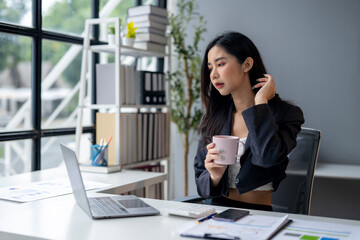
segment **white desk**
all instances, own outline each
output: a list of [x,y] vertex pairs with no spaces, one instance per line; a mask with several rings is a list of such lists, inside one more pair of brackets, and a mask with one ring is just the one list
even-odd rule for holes
[[312,199],[311,208],[311,214],[332,217],[345,218],[357,220],[360,220],[360,193],[358,190],[360,186],[360,165],[348,164],[318,163],[316,168]]
[[[73,195],[64,195],[62,196],[21,204],[13,204],[11,211],[4,209],[5,204],[0,199],[0,239],[61,239],[92,240],[105,239],[103,240],[122,239],[185,239],[173,231],[179,227],[186,224],[194,220],[181,217],[169,216],[165,213],[164,209],[190,203],[175,202],[162,200],[143,199],[149,204],[161,211],[160,215],[154,216],[98,220],[92,220],[80,208],[75,202]],[[290,214],[289,216],[294,219],[304,219],[339,223],[360,226],[360,221],[356,221],[308,216]],[[283,213],[275,213],[259,211],[251,211],[251,213],[269,215],[283,216]],[[112,181],[110,176],[102,175],[95,175],[90,180],[104,179],[109,177],[109,181]],[[94,191],[88,191],[89,196],[103,195]],[[36,181],[45,179],[33,179],[30,173],[29,181]],[[6,178],[5,181],[1,181],[1,185],[5,182],[15,184]],[[226,209],[221,207],[217,207],[218,211]],[[34,173],[35,177],[38,174],[42,175],[42,173]],[[84,173],[84,180],[91,178],[86,178]],[[120,188],[120,183],[116,185]]]
[[[0,239],[32,239],[30,237],[48,239],[60,239],[93,240],[104,239],[108,240],[117,239],[155,239],[159,240],[178,239],[185,239],[173,231],[179,227],[193,220],[181,217],[169,216],[162,209],[190,203],[184,203],[161,200],[143,199],[148,203],[161,211],[161,215],[155,216],[113,219],[99,220],[91,220],[80,208],[75,202],[71,194],[59,197],[30,203],[23,204],[16,209],[11,215],[0,217]],[[325,218],[296,215],[289,215],[294,219],[307,219],[355,225],[360,227],[360,221],[340,220]],[[277,213],[272,213],[256,211],[252,211],[252,213],[283,216],[285,214]],[[220,211],[226,208],[218,207]]]
[[[345,180],[360,180],[360,165],[341,164],[319,163],[316,166],[315,173],[314,173],[315,178],[340,179]],[[286,170],[286,173],[290,175],[296,175],[305,176],[307,173],[307,169],[302,169],[304,170]]]
[[360,180],[360,165],[356,165],[336,164],[322,163],[318,163],[316,169],[315,173],[315,177],[324,178],[334,179],[353,180]]
[[[128,192],[137,189],[145,187],[145,196],[149,196],[148,192],[150,187],[155,184],[164,182],[167,178],[167,174],[163,173],[128,170],[122,170],[121,172],[109,173],[111,174],[96,173],[82,172],[82,176],[84,180],[101,182],[111,184],[111,186],[104,188],[93,190],[97,192],[101,192],[119,194]],[[69,178],[64,165],[63,167],[31,172],[8,177],[0,178],[0,187],[5,187],[9,186],[25,184],[33,182],[50,180],[59,177]],[[18,206],[24,204],[8,201],[0,200],[0,215],[4,215],[8,212],[12,212],[14,208],[18,208]]]

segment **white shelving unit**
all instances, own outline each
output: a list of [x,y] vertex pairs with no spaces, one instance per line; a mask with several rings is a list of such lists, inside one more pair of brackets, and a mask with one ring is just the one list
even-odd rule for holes
[[[96,110],[104,109],[107,110],[113,110],[115,113],[115,122],[116,124],[115,129],[116,151],[116,164],[123,168],[129,168],[136,167],[148,164],[160,163],[164,166],[166,174],[169,172],[169,158],[155,159],[154,160],[131,164],[125,166],[121,166],[120,153],[121,140],[120,133],[121,120],[120,115],[125,108],[137,109],[144,108],[168,108],[168,106],[162,105],[121,105],[120,72],[121,56],[144,57],[164,57],[167,55],[163,53],[149,51],[121,45],[120,36],[120,18],[102,18],[100,19],[90,19],[86,20],[85,25],[83,48],[80,83],[78,110],[78,116],[76,130],[76,153],[79,160],[80,158],[81,137],[83,129],[83,113],[85,108]],[[87,82],[91,77],[89,70],[89,66],[88,57],[90,52],[105,53],[112,53],[115,57],[115,104],[102,105],[96,104],[85,104],[85,95]],[[101,24],[113,24],[115,28],[115,44],[113,45],[106,44],[100,45],[90,45],[90,36],[93,25],[99,25]],[[167,182],[164,188],[167,189]],[[164,193],[168,193],[166,189]]]

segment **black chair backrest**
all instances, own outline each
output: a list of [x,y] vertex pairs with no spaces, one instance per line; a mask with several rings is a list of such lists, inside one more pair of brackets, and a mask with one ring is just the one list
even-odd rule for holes
[[314,176],[319,150],[321,136],[321,132],[319,130],[307,128],[302,128],[297,138],[297,146],[293,149],[289,155],[289,164],[286,171],[287,177],[281,182],[279,187],[276,192],[274,192],[272,199],[272,203],[274,211],[279,211],[302,214],[310,214],[310,209]]

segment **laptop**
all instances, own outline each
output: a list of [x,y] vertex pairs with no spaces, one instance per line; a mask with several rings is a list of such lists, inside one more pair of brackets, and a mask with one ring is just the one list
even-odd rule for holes
[[77,203],[92,219],[98,219],[128,217],[139,216],[156,215],[160,213],[157,209],[153,208],[137,197],[132,195],[120,196],[98,197],[94,197],[88,198],[85,189],[75,152],[64,145],[60,143],[60,145],[63,156],[75,199]]

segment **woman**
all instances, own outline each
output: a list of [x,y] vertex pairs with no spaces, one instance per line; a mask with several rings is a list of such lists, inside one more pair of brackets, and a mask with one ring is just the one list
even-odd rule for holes
[[[212,199],[212,204],[225,206],[255,209],[272,211],[271,202],[272,193],[276,190],[280,183],[286,176],[285,172],[288,162],[287,154],[296,146],[296,137],[299,132],[304,121],[301,109],[281,100],[276,93],[276,86],[271,75],[267,74],[258,50],[251,40],[242,34],[235,32],[228,32],[216,38],[208,44],[202,64],[201,88],[202,100],[206,108],[206,112],[199,126],[200,137],[196,156],[194,162],[195,174],[198,193],[203,197]],[[218,153],[222,152],[211,142],[214,135],[227,135],[238,136],[245,144],[245,151],[239,162],[234,165],[228,166],[215,163],[214,160],[222,161]]]

